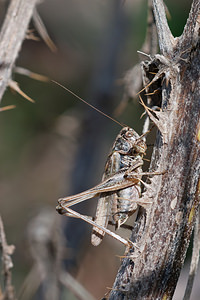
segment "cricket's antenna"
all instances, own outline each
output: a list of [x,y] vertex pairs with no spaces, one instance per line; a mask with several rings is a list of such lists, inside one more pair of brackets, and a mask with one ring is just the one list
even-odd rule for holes
[[100,110],[91,104],[86,101],[75,93],[66,87],[54,80],[50,80],[61,87],[67,91],[78,99],[86,104],[101,114],[110,119],[114,122],[121,126],[122,127],[124,127],[121,123],[114,119],[110,116]]

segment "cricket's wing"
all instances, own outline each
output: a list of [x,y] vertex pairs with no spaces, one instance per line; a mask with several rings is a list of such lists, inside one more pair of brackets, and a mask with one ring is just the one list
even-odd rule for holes
[[58,201],[60,208],[63,209],[66,207],[70,207],[83,201],[93,198],[97,196],[101,193],[111,192],[131,186],[135,184],[135,180],[132,180],[132,178],[124,178],[124,176],[125,172],[119,172],[103,181],[99,184],[92,188],[81,193],[63,198],[60,198]]
[[[107,228],[109,219],[111,214],[112,209],[113,211],[113,206],[116,200],[116,194],[117,186],[124,181],[124,172],[121,171],[119,174],[120,168],[120,154],[116,151],[115,151],[111,153],[111,154],[108,158],[105,167],[105,171],[102,179],[104,183],[106,180],[106,186],[111,186],[115,189],[106,193],[101,193],[98,202],[96,210],[95,221],[96,224],[102,226],[103,228]],[[94,246],[98,246],[101,242],[105,234],[105,230],[103,230],[99,227],[93,226],[91,238],[91,242]],[[119,180],[118,175],[122,175],[123,173],[123,177]]]
[[[95,223],[105,228],[107,228],[108,223],[111,212],[112,206],[114,201],[114,197],[115,199],[117,195],[116,193],[113,193],[109,195],[104,194],[106,195],[104,196],[100,195],[97,206],[96,213]],[[93,226],[91,238],[91,241],[92,245],[97,246],[101,243],[102,240],[104,235],[105,235],[105,231],[97,227]]]

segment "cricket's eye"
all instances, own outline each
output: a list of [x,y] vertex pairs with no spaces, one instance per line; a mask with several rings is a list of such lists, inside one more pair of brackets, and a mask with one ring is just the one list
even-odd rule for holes
[[133,136],[133,132],[131,131],[127,131],[125,135],[127,138],[131,138]]

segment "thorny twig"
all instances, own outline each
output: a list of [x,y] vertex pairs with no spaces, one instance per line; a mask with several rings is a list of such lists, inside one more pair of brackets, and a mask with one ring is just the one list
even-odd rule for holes
[[4,286],[2,289],[3,294],[1,296],[0,294],[0,299],[3,300],[15,300],[14,289],[12,283],[12,274],[11,270],[13,266],[11,255],[13,254],[15,247],[12,245],[8,245],[6,239],[4,228],[1,216],[0,217],[0,247],[2,259],[2,270],[4,281]]
[[38,0],[12,0],[10,3],[0,34],[0,80],[0,102],[3,95],[8,85],[11,78],[13,67],[18,55],[21,48],[22,43],[25,38],[27,29],[36,4],[37,4]]
[[74,277],[67,272],[63,270],[61,263],[62,258],[67,255],[70,256],[69,250],[62,245],[63,236],[60,227],[59,219],[54,210],[45,208],[45,210],[40,212],[29,224],[28,229],[28,239],[31,255],[34,261],[33,267],[27,276],[21,288],[19,295],[19,299],[22,300],[31,299],[34,295],[38,293],[39,287],[43,287],[42,299],[54,300],[58,300],[62,291],[63,286],[80,300],[95,300],[92,296]]
[[[123,80],[125,86],[124,90],[124,94],[122,100],[115,110],[115,115],[117,116],[121,114],[126,106],[130,98],[132,99],[136,98],[138,92],[142,87],[142,81],[143,81],[140,63],[137,63],[134,67],[127,71]],[[140,52],[139,56],[141,60],[143,58],[145,54],[150,55],[155,55],[157,51],[158,46],[157,37],[157,33],[156,29],[154,16],[153,13],[152,0],[148,0],[147,26],[147,28],[145,40]],[[144,85],[146,85],[146,82],[143,82]],[[140,54],[144,52],[144,55]]]
[[148,114],[159,130],[157,134],[156,142],[151,161],[151,170],[166,171],[164,175],[152,178],[143,195],[143,199],[153,200],[152,206],[147,210],[140,213],[131,238],[140,246],[141,254],[136,257],[131,253],[124,259],[115,281],[110,297],[111,300],[118,299],[172,299],[179,275],[182,267],[197,215],[200,199],[200,181],[199,177],[200,171],[200,90],[199,79],[200,69],[200,42],[199,33],[200,25],[199,20],[200,4],[198,0],[193,1],[189,17],[182,36],[175,39],[170,32],[165,15],[163,0],[154,0],[153,3],[161,53],[156,55],[149,61],[143,63],[144,74],[150,82],[153,78],[149,75],[154,76],[154,89],[160,90],[158,99],[152,94],[152,103],[159,101],[161,106],[161,111],[149,112]]
[[42,287],[42,299],[54,300],[59,299],[61,292],[59,286],[59,276],[61,264],[61,252],[62,254],[61,245],[60,232],[58,228],[58,219],[54,212],[50,209],[46,208],[45,210],[41,210],[39,214],[29,223],[28,230],[27,232],[28,236],[29,247],[30,253],[34,261],[34,265],[31,272],[30,272],[23,285],[20,292],[20,299],[30,299],[33,295],[37,293],[40,287]]

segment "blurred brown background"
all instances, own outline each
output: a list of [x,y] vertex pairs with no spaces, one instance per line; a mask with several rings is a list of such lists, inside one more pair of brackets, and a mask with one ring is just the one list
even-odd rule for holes
[[[107,292],[106,287],[111,287],[120,263],[119,255],[123,255],[124,248],[108,236],[97,249],[89,244],[91,227],[78,220],[74,221],[57,215],[55,208],[59,197],[79,192],[92,186],[101,180],[106,157],[116,135],[120,129],[116,124],[89,108],[74,97],[51,82],[46,83],[33,80],[21,75],[13,74],[13,79],[19,83],[22,90],[35,100],[35,104],[30,103],[17,94],[12,93],[8,88],[1,105],[15,104],[17,109],[0,113],[0,158],[1,166],[0,173],[1,213],[4,223],[8,241],[16,246],[14,257],[14,283],[18,291],[33,264],[29,244],[30,227],[35,226],[29,222],[41,212],[53,211],[52,223],[61,223],[69,243],[63,242],[65,257],[65,266],[77,279],[97,300]],[[103,111],[111,115],[121,100],[123,93],[122,79],[126,71],[132,68],[138,61],[137,51],[141,48],[145,36],[147,5],[147,1],[131,0],[120,2],[116,1],[90,0],[47,0],[38,5],[38,11],[50,35],[57,47],[57,52],[52,53],[42,41],[25,41],[16,64],[62,83],[89,102],[97,106]],[[189,12],[191,0],[165,1],[171,14],[169,23],[173,33],[176,37],[181,34]],[[130,102],[118,119],[132,127],[140,134],[142,129],[141,108],[137,98],[135,102]],[[90,215],[94,215],[96,200],[89,200],[75,209]],[[6,10],[4,1],[1,5],[1,24]],[[193,291],[193,299],[199,299],[198,292]],[[178,290],[174,299],[183,299]],[[69,293],[64,299],[77,299]],[[34,299],[42,299],[42,296],[36,295]],[[35,28],[31,22],[30,29]]]

